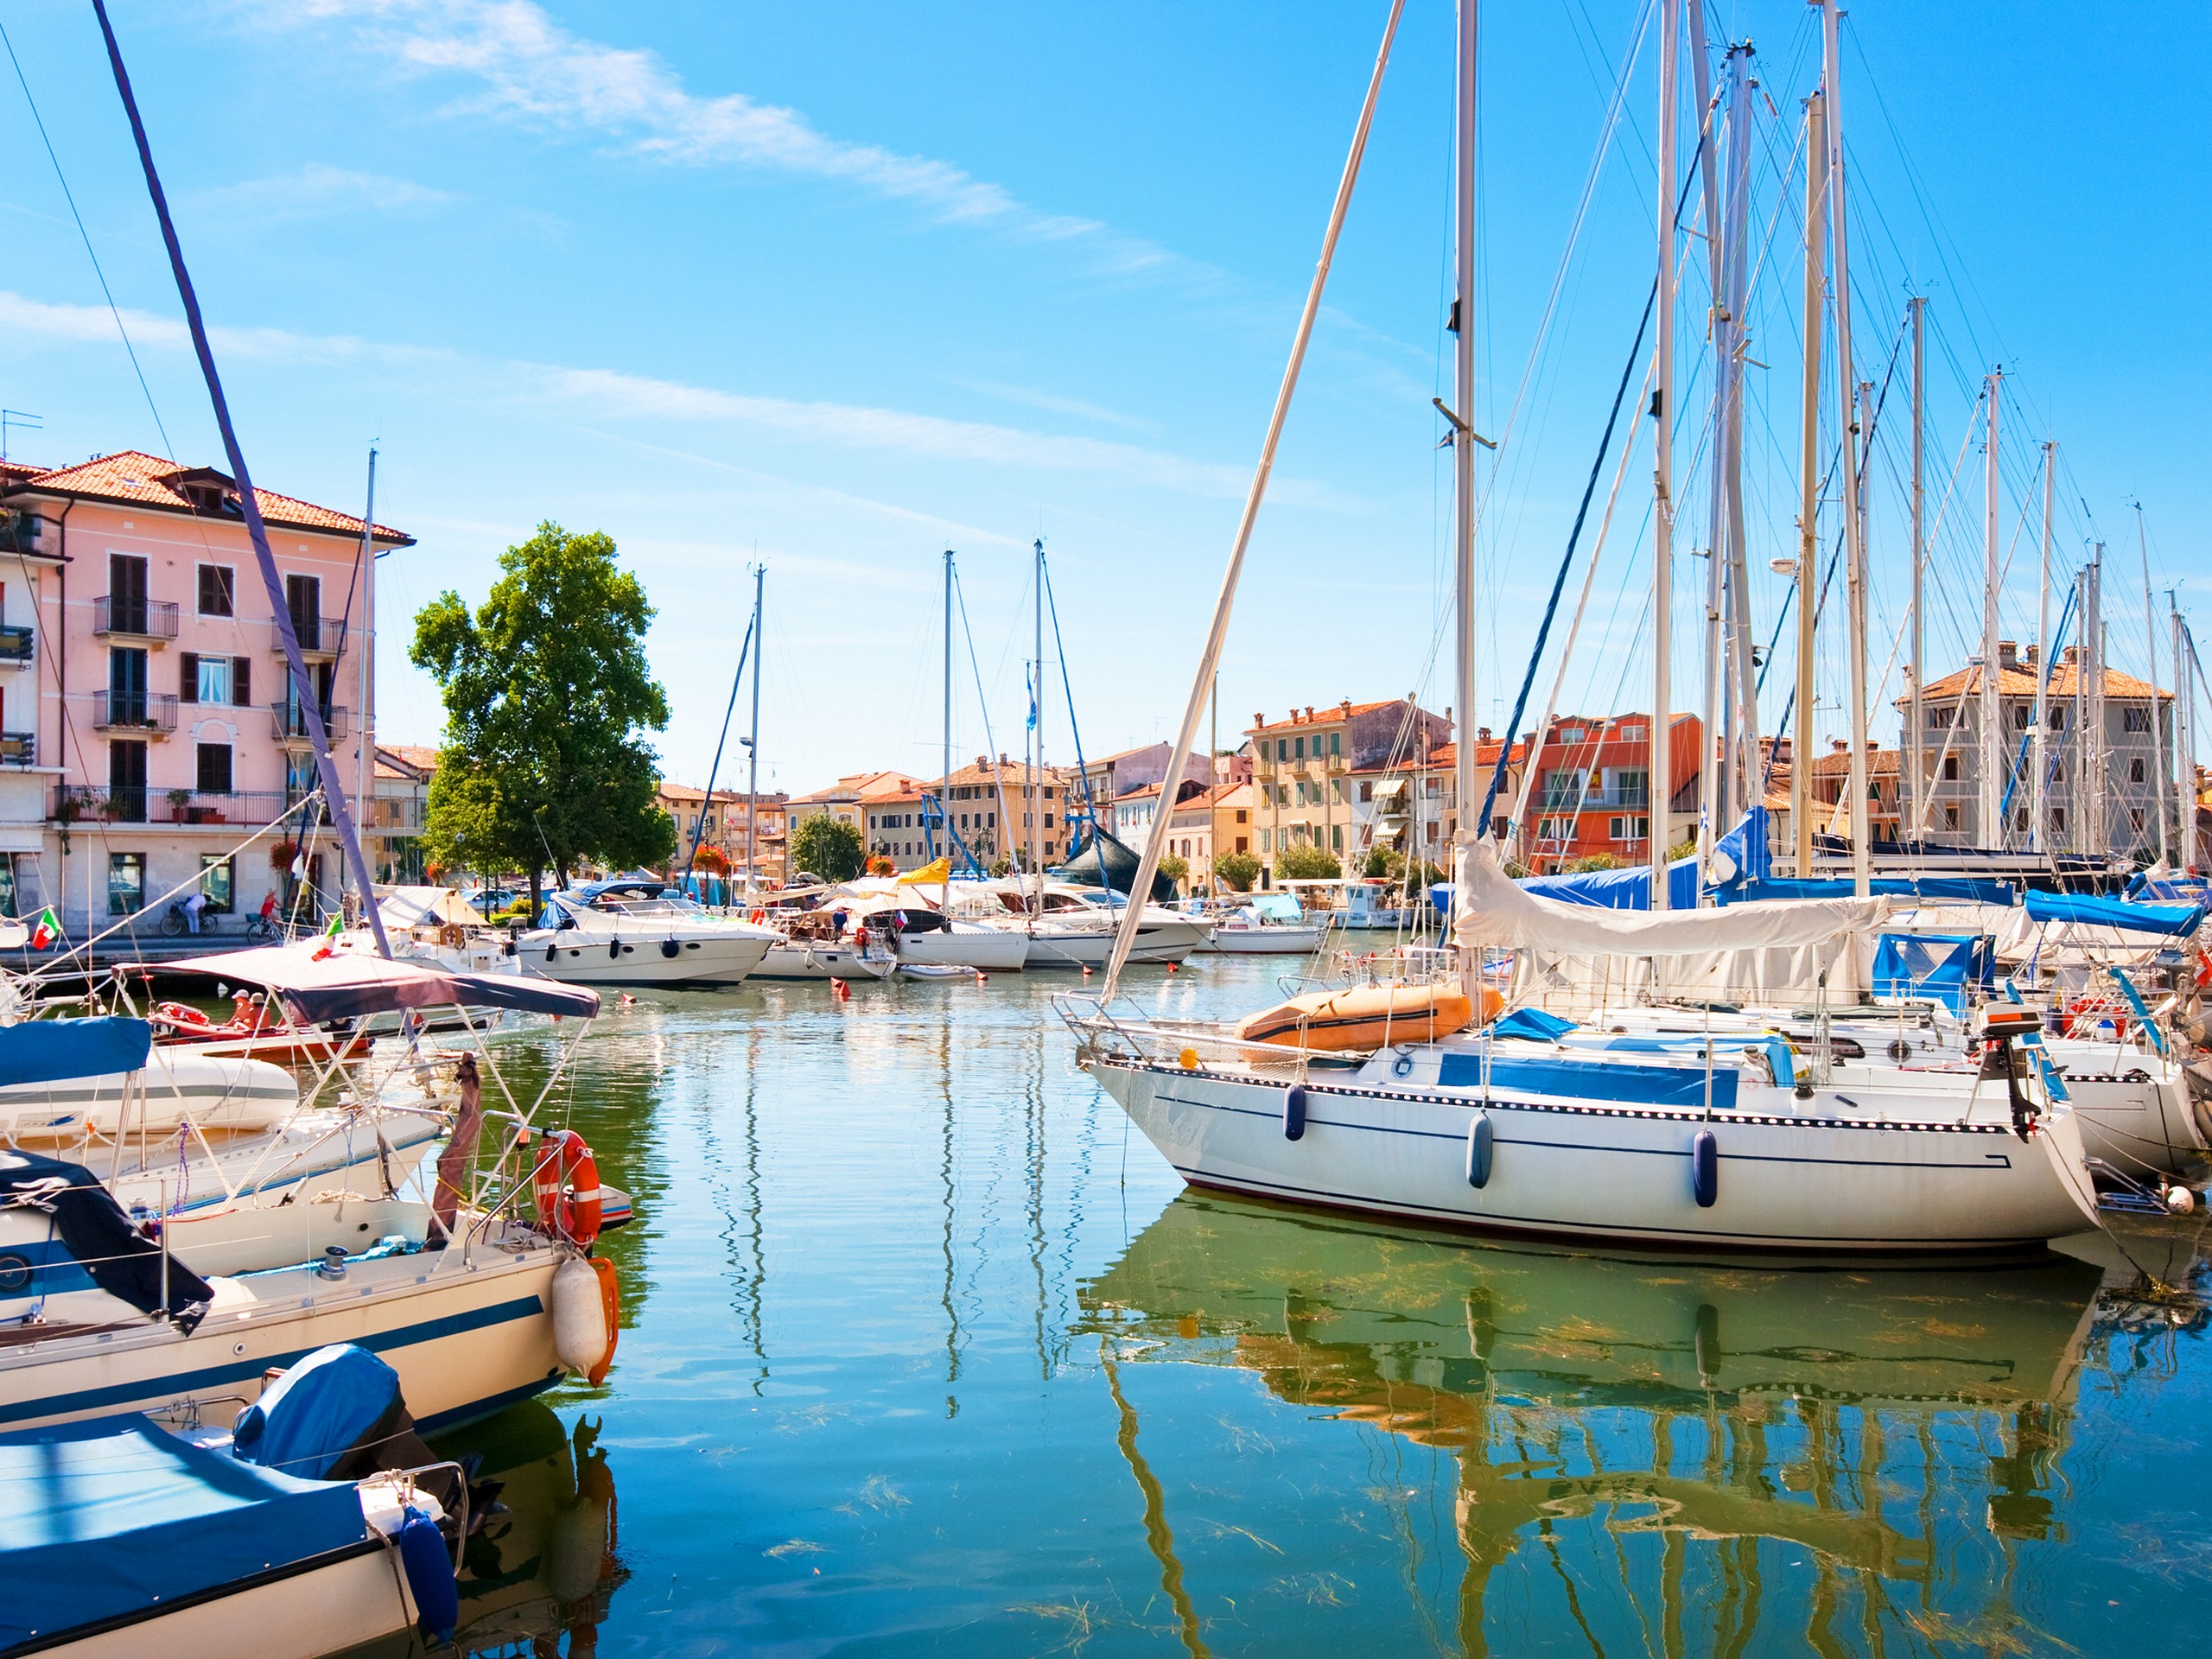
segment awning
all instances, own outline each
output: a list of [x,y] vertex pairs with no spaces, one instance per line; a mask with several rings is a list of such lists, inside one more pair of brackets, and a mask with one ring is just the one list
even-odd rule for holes
[[2131,931],[2177,937],[2193,933],[2205,917],[2205,910],[2196,905],[2146,905],[2093,896],[2030,891],[2025,897],[2026,913],[2035,921],[2056,921],[2124,929]]
[[264,987],[279,995],[299,1019],[312,1023],[381,1013],[457,1005],[592,1018],[601,1007],[597,993],[532,977],[460,974],[409,960],[390,960],[346,950],[317,958],[321,947],[301,944],[259,948],[175,960],[164,964],[165,969],[200,973]]
[[0,1029],[0,1085],[36,1084],[130,1072],[143,1069],[151,1044],[151,1025],[139,1019],[103,1018],[35,1020]]

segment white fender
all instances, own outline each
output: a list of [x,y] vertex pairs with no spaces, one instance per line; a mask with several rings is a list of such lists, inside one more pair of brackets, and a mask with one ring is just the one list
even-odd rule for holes
[[572,1255],[555,1271],[550,1291],[556,1357],[571,1371],[585,1374],[596,1366],[606,1354],[610,1340],[598,1274],[586,1260]]

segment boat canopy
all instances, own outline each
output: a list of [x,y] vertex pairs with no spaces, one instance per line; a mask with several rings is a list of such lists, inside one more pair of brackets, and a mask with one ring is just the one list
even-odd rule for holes
[[0,1510],[0,1646],[11,1652],[86,1626],[123,1620],[363,1543],[365,1522],[353,1484],[304,1480],[256,1467],[166,1432],[144,1415],[134,1413],[0,1434],[0,1484],[10,1498]]
[[482,925],[484,918],[461,893],[450,889],[428,886],[400,886],[378,888],[378,904],[388,928],[407,929],[424,923],[448,924],[467,927]]
[[1655,913],[1606,910],[1542,897],[1524,889],[1503,874],[1486,844],[1466,853],[1455,901],[1454,942],[1463,948],[1522,947],[1549,952],[1608,956],[1666,957],[1709,956],[1715,952],[1823,944],[1877,924],[1888,908],[1888,899],[1815,899]]
[[321,946],[286,944],[179,959],[167,967],[260,985],[281,996],[299,1020],[311,1023],[383,1013],[450,1006],[501,1007],[524,1012],[593,1017],[601,1007],[596,992],[534,978],[454,973],[410,960],[391,960],[351,950],[324,954]]
[[2178,937],[2192,934],[2204,919],[2206,908],[2197,904],[2164,905],[2143,904],[2088,895],[2031,892],[2026,895],[2025,905],[2028,917],[2038,922],[2052,921],[2119,928],[2135,932]]
[[0,1029],[0,1085],[37,1084],[137,1071],[143,1068],[151,1046],[151,1026],[144,1020],[117,1017],[29,1020]]

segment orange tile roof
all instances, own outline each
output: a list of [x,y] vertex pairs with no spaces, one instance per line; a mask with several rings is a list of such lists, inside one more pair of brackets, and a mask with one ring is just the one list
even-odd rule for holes
[[[1819,755],[1812,764],[1809,775],[1816,777],[1848,775],[1852,758],[1847,749],[1832,749],[1829,753]],[[1878,745],[1869,745],[1870,775],[1878,777],[1899,773],[1901,756],[1897,749],[1883,749]]]
[[[124,451],[96,457],[75,466],[43,472],[12,486],[11,493],[54,494],[141,505],[163,511],[197,514],[198,510],[177,484],[195,476],[222,483],[232,493],[236,487],[228,478],[210,469],[189,469],[143,452]],[[273,524],[359,537],[364,525],[361,518],[256,486],[255,496],[264,520]],[[380,524],[375,528],[375,539],[393,546],[414,545],[413,537]]]
[[847,775],[826,788],[790,798],[792,804],[812,804],[853,799],[874,800],[885,795],[921,789],[920,780],[893,770]]
[[378,744],[377,752],[380,760],[387,757],[420,772],[428,773],[436,772],[441,762],[441,750],[432,747],[397,744]]
[[[1982,688],[1981,664],[1976,663],[1923,687],[1923,699],[1980,696]],[[2105,696],[2140,699],[2153,696],[2171,701],[2172,694],[2107,666],[2104,673]],[[2033,668],[2023,664],[2015,666],[1999,665],[1998,685],[1999,696],[2031,699],[2036,695],[2037,677]],[[2074,698],[2082,677],[2077,662],[2062,659],[2052,672],[2048,696],[2053,700]],[[1910,693],[1894,699],[1897,707],[1910,706]]]
[[1302,706],[1293,710],[1289,719],[1269,725],[1263,720],[1253,728],[1246,728],[1245,736],[1254,735],[1263,730],[1272,732],[1287,726],[1305,727],[1339,721],[1378,709],[1403,706],[1407,700],[1395,697],[1357,703],[1339,702],[1325,706],[1314,704],[1310,719],[1306,715]]

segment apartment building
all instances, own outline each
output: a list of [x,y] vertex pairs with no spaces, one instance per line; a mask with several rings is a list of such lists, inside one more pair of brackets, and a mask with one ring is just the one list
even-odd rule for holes
[[[1610,716],[1555,718],[1529,756],[1525,751],[1517,757],[1518,767],[1534,767],[1537,782],[1530,793],[1529,822],[1516,826],[1519,858],[1533,871],[1549,874],[1578,859],[1604,855],[1632,865],[1649,860],[1656,806],[1651,772],[1651,717],[1643,712]],[[1695,834],[1703,727],[1696,715],[1675,714],[1669,730],[1669,785],[1658,808],[1664,847]],[[1509,814],[1519,789],[1510,796],[1502,790],[1492,819]]]
[[1332,707],[1293,709],[1287,719],[1270,723],[1262,713],[1245,734],[1251,747],[1255,851],[1271,880],[1275,856],[1292,847],[1317,847],[1343,860],[1357,855],[1371,840],[1376,785],[1411,757],[1434,751],[1451,738],[1450,715],[1438,716],[1402,698],[1355,704],[1346,699]]
[[439,765],[439,751],[424,746],[393,745],[376,747],[373,795],[364,817],[365,855],[371,859],[378,883],[418,885],[428,880],[428,862],[421,836],[426,817],[429,785]]
[[811,817],[827,816],[861,831],[865,841],[867,803],[921,790],[922,782],[903,772],[883,771],[846,775],[825,789],[789,798],[786,806],[787,828],[794,832]]
[[932,785],[871,798],[866,804],[865,848],[868,858],[888,857],[900,873],[925,865],[944,851],[940,837],[934,836],[924,815],[933,806],[939,785]]
[[[272,860],[270,845],[299,837],[297,805],[320,785],[299,690],[289,683],[276,617],[245,524],[235,482],[221,473],[126,450],[57,470],[10,466],[0,473],[0,899],[20,914],[52,904],[72,937],[80,938],[199,888],[217,931],[275,888],[307,914],[334,902],[341,880],[340,852],[325,828],[290,860]],[[372,868],[397,862],[381,844],[420,833],[404,824],[378,825],[372,760],[373,569],[361,569],[364,524],[357,517],[264,489],[256,493],[283,586],[281,605],[296,635],[342,779],[369,798],[353,802]],[[378,525],[370,537],[377,551],[413,545],[410,536]],[[239,844],[281,818],[279,835],[242,854]]]
[[671,817],[676,828],[678,861],[688,856],[696,836],[701,846],[713,848],[725,858],[731,870],[741,873],[747,868],[749,850],[754,869],[763,881],[779,883],[784,879],[789,804],[783,791],[764,792],[758,798],[759,821],[756,829],[750,816],[753,799],[746,791],[716,789],[710,802],[704,789],[664,781],[657,788],[657,803]]

